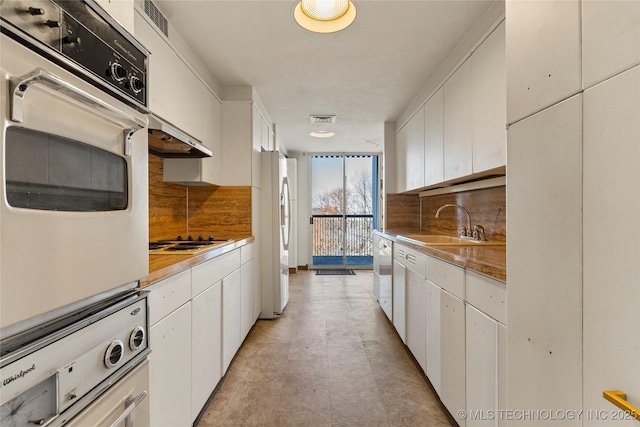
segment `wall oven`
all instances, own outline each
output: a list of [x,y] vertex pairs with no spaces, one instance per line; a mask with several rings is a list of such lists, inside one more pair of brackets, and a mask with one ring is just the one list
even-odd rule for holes
[[0,115],[2,122],[0,137],[0,235],[0,313],[1,337],[5,338],[107,297],[137,287],[137,281],[148,273],[147,243],[148,239],[148,179],[145,92],[147,51],[90,1],[0,1],[1,30],[0,70],[2,74]]
[[138,289],[138,280],[148,274],[148,178],[146,96],[147,51],[91,0],[0,0],[0,336],[0,427],[45,426],[148,426],[148,344],[147,303],[145,292]]

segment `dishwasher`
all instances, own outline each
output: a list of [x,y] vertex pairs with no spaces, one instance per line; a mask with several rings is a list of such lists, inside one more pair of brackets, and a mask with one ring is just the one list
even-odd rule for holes
[[374,294],[378,300],[381,307],[391,322],[392,320],[392,241],[375,234],[373,235],[374,250],[374,265],[373,288]]

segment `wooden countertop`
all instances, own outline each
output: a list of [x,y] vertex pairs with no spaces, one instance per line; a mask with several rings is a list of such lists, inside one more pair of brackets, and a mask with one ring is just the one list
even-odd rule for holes
[[472,271],[506,283],[506,246],[429,246],[421,244],[417,244],[404,240],[398,240],[398,236],[416,234],[424,234],[419,231],[413,230],[374,230],[374,233],[378,234],[391,240],[421,252],[435,257]]
[[191,267],[214,258],[252,242],[256,239],[252,236],[230,236],[235,242],[218,248],[195,255],[186,255],[182,254],[168,255],[149,254],[149,275],[140,281],[140,287],[143,288],[168,277],[174,275]]

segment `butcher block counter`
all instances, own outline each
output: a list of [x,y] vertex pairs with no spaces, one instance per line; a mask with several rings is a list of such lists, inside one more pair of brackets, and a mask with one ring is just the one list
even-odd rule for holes
[[180,254],[149,254],[149,275],[140,281],[140,287],[143,288],[201,263],[209,260],[253,242],[256,239],[252,236],[232,236],[230,237],[234,242],[196,255]]
[[412,242],[398,237],[426,233],[414,230],[373,230],[374,233],[398,243],[455,265],[506,283],[506,245],[449,246],[427,245]]

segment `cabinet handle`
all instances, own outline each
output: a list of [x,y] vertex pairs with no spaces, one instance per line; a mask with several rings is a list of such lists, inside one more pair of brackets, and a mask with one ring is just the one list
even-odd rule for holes
[[603,397],[617,407],[628,413],[632,417],[637,421],[640,421],[640,410],[632,405],[627,401],[627,395],[625,392],[618,390],[607,390],[603,392]]

